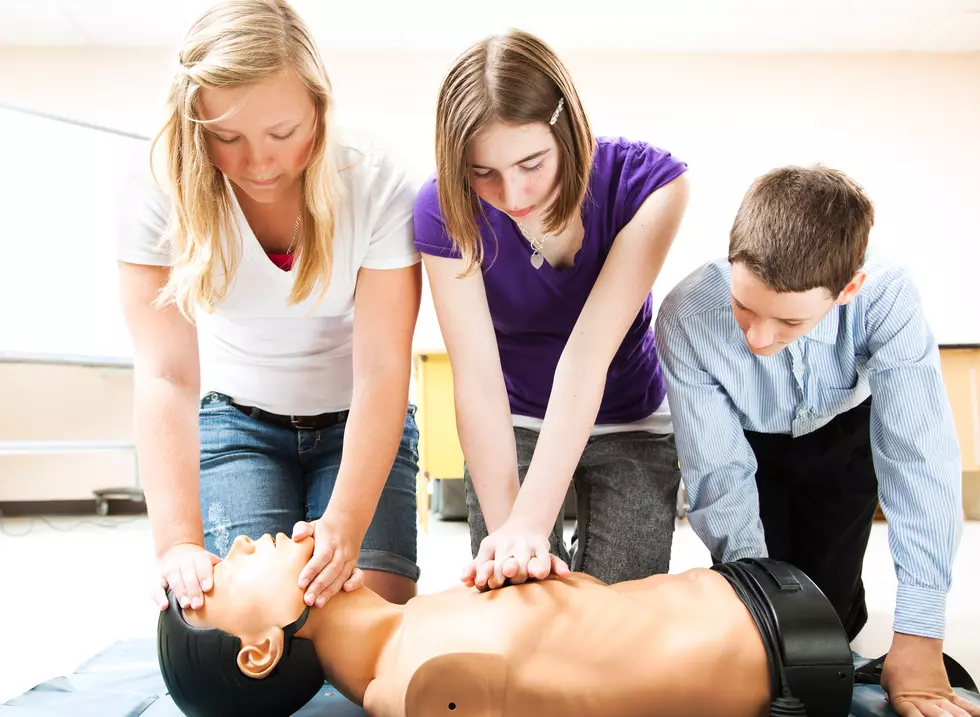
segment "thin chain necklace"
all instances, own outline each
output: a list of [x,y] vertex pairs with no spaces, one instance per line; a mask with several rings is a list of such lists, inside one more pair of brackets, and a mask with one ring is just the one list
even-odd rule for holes
[[544,244],[551,238],[552,234],[545,234],[540,240],[533,237],[522,223],[515,222],[523,235],[529,243],[533,251],[530,257],[530,262],[535,269],[539,270],[544,262],[544,258],[541,252]]
[[287,255],[291,254],[293,250],[298,234],[300,226],[302,211],[297,214],[296,220],[294,225],[294,229],[291,242],[286,252]]

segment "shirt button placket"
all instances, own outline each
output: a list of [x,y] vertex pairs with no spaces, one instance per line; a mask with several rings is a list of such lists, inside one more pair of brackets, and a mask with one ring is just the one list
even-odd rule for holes
[[804,360],[803,351],[805,338],[789,347],[791,358],[793,375],[799,391],[800,397],[799,407],[793,421],[794,435],[800,435],[803,431],[804,425],[809,419],[811,412],[809,408],[810,402],[810,393],[807,389],[807,366]]

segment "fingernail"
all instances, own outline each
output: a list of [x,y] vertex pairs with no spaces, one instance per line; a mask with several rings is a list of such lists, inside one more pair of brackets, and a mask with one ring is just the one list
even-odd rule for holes
[[210,580],[204,580],[201,584],[203,590],[207,591],[211,589],[211,584]]
[[189,601],[187,597],[185,596],[184,596],[179,599],[179,603],[181,607],[186,609],[189,605]]
[[203,599],[199,597],[192,598],[191,605],[192,609],[200,609],[203,605]]
[[322,596],[316,600],[316,607],[318,608],[322,608],[326,602],[326,598]]
[[304,600],[306,604],[312,606],[314,603],[315,597],[312,593],[308,593],[304,596]]

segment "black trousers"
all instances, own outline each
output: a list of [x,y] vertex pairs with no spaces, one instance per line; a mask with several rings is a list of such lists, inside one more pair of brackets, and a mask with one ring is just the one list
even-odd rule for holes
[[769,556],[798,567],[823,591],[837,612],[849,640],[853,640],[865,625],[868,618],[862,572],[864,558],[878,501],[876,476],[873,464],[870,440],[870,412],[871,398],[811,434],[795,438],[785,435],[744,432],[758,461],[757,481],[760,510]]

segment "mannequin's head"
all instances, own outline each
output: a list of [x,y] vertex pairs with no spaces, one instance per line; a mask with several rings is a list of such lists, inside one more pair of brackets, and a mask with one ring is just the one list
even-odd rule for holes
[[281,532],[275,539],[266,534],[258,542],[239,535],[225,559],[214,567],[214,585],[201,610],[183,612],[171,592],[169,608],[161,613],[158,623],[158,658],[163,677],[174,702],[188,717],[275,717],[292,715],[315,695],[326,679],[310,641],[296,636],[310,614],[297,583],[298,574],[313,554],[313,538],[295,542]]

